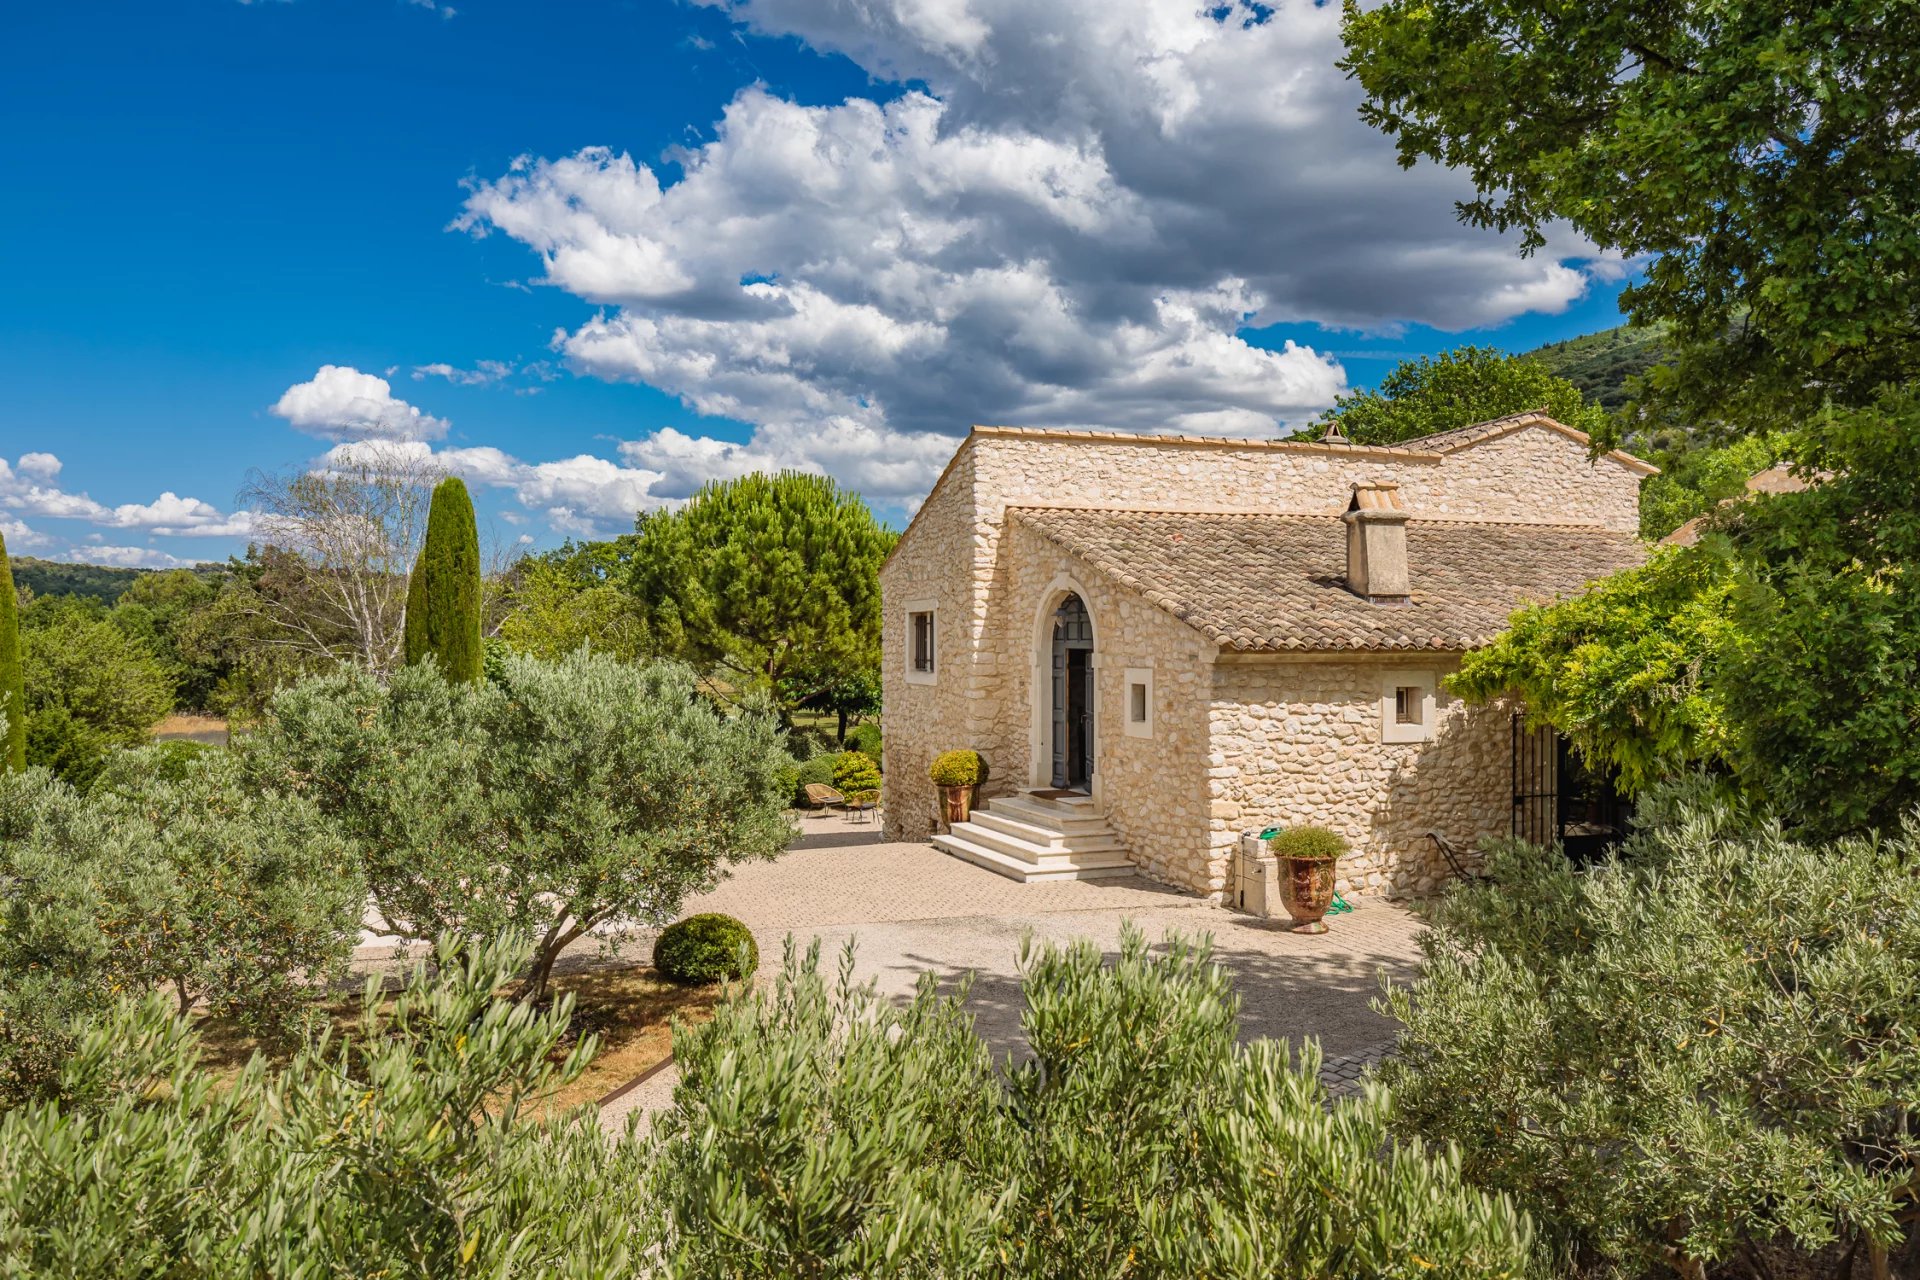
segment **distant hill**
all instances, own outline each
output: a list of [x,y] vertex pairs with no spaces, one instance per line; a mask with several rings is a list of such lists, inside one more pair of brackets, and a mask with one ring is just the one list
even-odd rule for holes
[[[31,557],[11,557],[11,570],[16,588],[29,589],[34,596],[66,595],[96,599],[111,606],[138,577],[153,570],[50,561]],[[219,565],[196,566],[197,571],[205,573],[218,572]]]
[[1660,330],[1621,326],[1546,345],[1524,354],[1540,361],[1557,375],[1575,384],[1587,399],[1613,411],[1623,406],[1628,398],[1627,382],[1665,358],[1665,346]]

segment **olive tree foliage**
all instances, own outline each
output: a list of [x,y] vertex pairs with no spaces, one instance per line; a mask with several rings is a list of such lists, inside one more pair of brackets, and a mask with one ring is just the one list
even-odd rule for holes
[[1786,0],[1562,3],[1545,0],[1391,0],[1371,8],[1346,0],[1344,63],[1368,95],[1361,115],[1395,140],[1403,165],[1427,159],[1467,173],[1479,192],[1460,212],[1473,225],[1523,231],[1528,249],[1542,247],[1547,226],[1561,221],[1605,250],[1650,260],[1621,299],[1636,324],[1661,325],[1674,361],[1649,373],[1641,407],[1658,419],[1743,433],[1795,427],[1824,404],[1860,409],[1920,371],[1920,303],[1910,285],[1920,266],[1920,45],[1911,37],[1912,13],[1901,0],[1844,0],[1811,6]]
[[1416,987],[1393,989],[1385,1007],[1404,1024],[1398,1051],[1385,1068],[1403,1132],[1458,1145],[1472,1182],[1509,1193],[1575,1258],[1637,1275],[1650,1265],[1689,1278],[1782,1239],[1807,1252],[1838,1243],[1883,1276],[1920,1269],[1920,1021],[1920,829],[1911,824],[1892,838],[1806,843],[1691,796],[1668,795],[1620,860],[1580,874],[1554,852],[1510,845],[1489,852],[1491,882],[1456,886],[1439,910]]
[[252,472],[242,498],[255,513],[255,526],[274,574],[242,576],[235,586],[255,588],[221,602],[234,623],[257,622],[253,643],[284,649],[297,658],[324,662],[351,661],[385,673],[402,663],[407,590],[414,559],[424,537],[432,490],[445,474],[434,461],[390,445],[364,443],[331,452],[323,467],[280,475]]
[[40,769],[0,777],[0,1035],[0,1099],[43,1089],[81,1023],[122,995],[164,990],[181,1014],[197,1005],[269,1037],[290,1034],[303,1021],[316,988],[341,975],[357,937],[364,892],[350,850],[308,801],[256,792],[227,752],[208,751],[183,761],[162,747],[120,753],[85,794]]
[[1175,939],[1158,955],[1130,928],[1112,965],[1089,943],[1023,951],[1024,1028],[1034,1058],[999,1073],[958,997],[940,995],[930,974],[903,1008],[854,983],[850,948],[835,979],[820,973],[818,943],[801,961],[790,943],[783,974],[769,990],[720,1008],[712,1023],[678,1030],[675,1055],[683,1073],[672,1110],[656,1118],[652,1192],[666,1221],[664,1254],[671,1274],[684,1277],[1025,1277],[1522,1276],[1536,1267],[1530,1224],[1501,1197],[1469,1189],[1446,1150],[1390,1140],[1391,1098],[1374,1088],[1357,1098],[1330,1100],[1317,1081],[1317,1050],[1292,1063],[1280,1043],[1236,1044],[1238,1001],[1205,947]]
[[878,672],[881,622],[878,570],[898,536],[878,522],[858,495],[840,491],[830,478],[797,472],[758,473],[709,484],[680,509],[642,516],[632,554],[630,586],[645,607],[647,627],[659,652],[683,658],[707,676],[714,691],[731,698],[754,692],[774,695],[788,712],[817,688],[857,672]]
[[225,1088],[200,1063],[196,1034],[160,1001],[123,1002],[87,1029],[63,1066],[56,1097],[0,1112],[0,1274],[83,1278],[244,1276],[601,1277],[637,1275],[653,1233],[631,1189],[643,1175],[637,1143],[609,1143],[590,1112],[553,1118],[539,1100],[554,1087],[577,1077],[596,1048],[590,1036],[561,1053],[572,1005],[566,996],[545,1012],[495,998],[495,988],[525,963],[527,951],[508,942],[470,949],[449,940],[391,1002],[371,980],[354,1030],[313,1036],[281,1067],[256,1058]]
[[775,718],[759,710],[724,716],[700,695],[691,671],[672,663],[637,666],[581,651],[553,663],[505,654],[493,679],[472,683],[447,681],[432,665],[401,669],[386,684],[360,668],[308,680],[276,697],[269,720],[239,747],[259,785],[309,798],[338,823],[360,854],[373,903],[389,932],[420,940],[448,933],[480,938],[513,928],[536,940],[523,994],[539,996],[558,953],[593,930],[610,941],[626,927],[667,923],[687,896],[714,886],[732,861],[776,856],[791,838],[780,774],[787,765]]
[[1384,376],[1376,389],[1343,394],[1315,425],[1337,424],[1346,437],[1359,444],[1390,445],[1524,411],[1542,411],[1563,424],[1595,435],[1606,431],[1606,411],[1585,401],[1579,389],[1532,358],[1507,354],[1494,348],[1466,346],[1433,356],[1423,356],[1402,362]]

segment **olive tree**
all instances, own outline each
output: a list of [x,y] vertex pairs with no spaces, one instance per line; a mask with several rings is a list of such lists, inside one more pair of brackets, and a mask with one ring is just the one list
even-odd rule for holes
[[374,906],[390,933],[428,939],[448,931],[476,938],[513,927],[536,939],[523,995],[539,997],[559,952],[593,930],[610,941],[628,926],[665,923],[687,898],[716,884],[732,861],[775,856],[791,838],[780,774],[787,765],[775,718],[758,710],[725,716],[700,694],[691,671],[671,663],[638,666],[583,652],[551,663],[520,655],[503,656],[494,679],[451,683],[430,666],[403,668],[386,685],[361,669],[314,678],[280,694],[263,729],[241,745],[250,769],[262,785],[309,797],[337,821],[359,852]]
[[85,795],[40,768],[0,777],[0,1080],[0,1097],[30,1095],[46,1086],[82,1022],[121,995],[165,990],[181,1014],[197,1004],[267,1035],[285,1035],[303,1019],[316,986],[340,974],[357,938],[363,895],[349,851],[308,801],[254,792],[225,752],[210,751],[182,764],[163,748],[121,753]]
[[1512,845],[1489,852],[1490,882],[1456,887],[1440,909],[1416,987],[1392,989],[1386,1007],[1405,1025],[1397,1053],[1384,1072],[1398,1099],[1402,1132],[1458,1145],[1470,1180],[1513,1195],[1578,1262],[1612,1264],[1637,1275],[1652,1265],[1692,1279],[1784,1240],[1806,1253],[1832,1245],[1870,1262],[1872,1275],[1913,1274],[1920,1248],[1913,1226],[1920,1179],[1920,827],[1887,839],[1849,838],[1826,844],[1795,842],[1771,824],[1739,822],[1717,807],[1655,793],[1641,808],[1661,810],[1620,861],[1578,874],[1555,852]]
[[590,1113],[550,1116],[541,1099],[584,1069],[596,1046],[590,1035],[562,1053],[572,1007],[566,997],[544,1012],[495,998],[494,991],[527,958],[525,948],[506,941],[475,949],[447,942],[391,1002],[371,980],[351,1034],[312,1037],[281,1067],[257,1058],[224,1088],[200,1064],[196,1034],[160,1001],[124,1001],[87,1028],[63,1066],[56,1098],[0,1112],[0,1269],[10,1274],[72,1277],[329,1276],[497,1276],[600,1277],[638,1274],[651,1237],[645,1208],[628,1191],[641,1177],[637,1143],[609,1143]]
[[1000,1074],[958,996],[941,995],[929,975],[904,1008],[853,982],[849,948],[836,981],[820,973],[817,945],[802,962],[789,944],[783,976],[769,989],[721,1008],[713,1021],[675,1036],[682,1077],[672,1110],[655,1119],[654,1192],[667,1225],[663,1255],[677,1277],[1025,1277],[1522,1276],[1535,1268],[1530,1224],[1504,1198],[1468,1188],[1451,1153],[1389,1138],[1393,1101],[1379,1089],[1332,1101],[1317,1080],[1317,1050],[1291,1061],[1283,1044],[1237,1044],[1238,1002],[1206,949],[1174,938],[1160,956],[1131,928],[1111,965],[1091,942],[1023,952],[1027,1061]]

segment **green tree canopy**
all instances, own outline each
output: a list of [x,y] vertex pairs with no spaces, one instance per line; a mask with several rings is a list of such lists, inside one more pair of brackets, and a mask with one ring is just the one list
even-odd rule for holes
[[174,686],[178,705],[197,710],[207,709],[224,671],[182,640],[191,630],[196,619],[210,609],[219,595],[219,579],[199,570],[176,569],[140,574],[114,603],[109,615],[117,626],[138,640],[160,660]]
[[425,940],[447,933],[483,938],[511,928],[538,940],[526,992],[538,995],[559,952],[588,932],[669,922],[687,896],[715,885],[730,862],[779,854],[790,838],[782,773],[789,766],[773,716],[763,713],[721,714],[697,692],[692,673],[675,663],[633,665],[598,654],[574,653],[555,663],[509,654],[489,681],[451,683],[430,667],[405,668],[384,685],[361,668],[304,681],[276,698],[268,722],[238,745],[259,785],[306,794],[341,825],[363,859],[370,893],[390,932]]
[[417,664],[431,656],[450,680],[471,682],[482,678],[484,663],[482,611],[483,595],[477,527],[472,503],[462,479],[447,476],[433,490],[424,542],[408,583],[404,636],[406,663]]
[[112,748],[143,745],[150,729],[174,707],[173,686],[166,667],[145,643],[116,626],[96,601],[44,596],[29,608],[22,619],[22,648],[26,667],[31,673],[27,688],[27,763],[43,765],[81,786],[99,772]]
[[736,695],[755,690],[773,693],[787,709],[809,697],[809,691],[858,672],[878,672],[881,628],[879,568],[898,536],[878,523],[864,502],[825,477],[786,471],[709,484],[682,508],[641,517],[630,583],[646,609],[651,634],[661,651],[681,657]]
[[1393,137],[1404,165],[1426,158],[1467,173],[1479,191],[1461,215],[1475,225],[1524,231],[1529,248],[1543,246],[1548,225],[1563,222],[1607,251],[1652,259],[1621,299],[1636,323],[1663,330],[1674,361],[1650,373],[1647,402],[1675,423],[1753,431],[1792,428],[1827,401],[1858,408],[1920,371],[1920,302],[1910,284],[1920,273],[1920,149],[1913,143],[1920,110],[1920,44],[1912,36],[1913,13],[1902,0],[1854,0],[1816,5],[1773,0],[1737,4],[1697,0],[1655,6],[1614,0],[1570,5],[1551,0],[1345,0],[1346,67],[1367,92],[1363,117]]
[[1388,445],[1528,410],[1540,410],[1564,424],[1595,435],[1605,429],[1605,412],[1586,403],[1578,389],[1531,358],[1510,356],[1494,348],[1467,346],[1430,357],[1423,356],[1397,364],[1374,390],[1342,395],[1319,423],[1337,423],[1346,437],[1360,444]]
[[1895,828],[1920,798],[1920,588],[1911,567],[1920,563],[1920,397],[1904,393],[1882,406],[1823,415],[1801,434],[1811,464],[1833,464],[1804,492],[1751,495],[1715,510],[1699,545],[1659,551],[1646,566],[1604,581],[1581,596],[1517,612],[1510,630],[1487,648],[1468,655],[1449,687],[1477,702],[1514,692],[1524,698],[1530,715],[1567,733],[1587,756],[1619,766],[1632,786],[1693,763],[1723,769],[1797,825],[1826,833]]
[[568,543],[561,548],[524,558],[506,575],[506,613],[497,632],[500,640],[515,651],[551,660],[585,647],[624,660],[635,660],[653,652],[643,607],[628,587],[635,534],[606,542]]
[[19,604],[4,543],[4,537],[0,535],[0,716],[5,718],[0,730],[4,737],[0,742],[0,772],[21,770],[26,767],[27,709],[21,641],[19,631]]

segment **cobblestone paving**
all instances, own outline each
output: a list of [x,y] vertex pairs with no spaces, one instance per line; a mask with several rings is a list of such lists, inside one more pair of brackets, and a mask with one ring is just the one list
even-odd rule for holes
[[[1410,980],[1417,957],[1418,917],[1394,904],[1362,898],[1353,914],[1334,917],[1328,934],[1307,937],[1136,878],[1023,885],[940,853],[925,844],[881,843],[875,828],[834,817],[804,819],[802,835],[778,861],[739,866],[727,883],[687,904],[686,911],[722,911],[742,919],[755,933],[766,971],[775,966],[789,934],[800,944],[818,936],[827,955],[855,940],[859,973],[889,995],[907,997],[922,971],[933,970],[944,984],[974,974],[969,1000],[979,1030],[998,1054],[1022,1052],[1017,957],[1023,936],[1061,942],[1084,936],[1116,949],[1122,921],[1130,920],[1156,940],[1169,931],[1212,934],[1216,958],[1233,973],[1242,1002],[1242,1036],[1318,1037],[1324,1053],[1323,1078],[1336,1093],[1354,1090],[1363,1070],[1389,1049],[1394,1026],[1369,1008],[1384,976]],[[606,1108],[602,1121],[617,1128],[631,1111],[651,1111],[671,1101],[672,1069]],[[622,949],[630,957],[649,954],[652,940],[641,936]],[[594,964],[594,950],[584,946],[568,956],[572,964]]]

